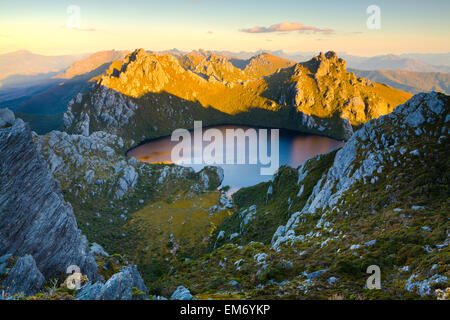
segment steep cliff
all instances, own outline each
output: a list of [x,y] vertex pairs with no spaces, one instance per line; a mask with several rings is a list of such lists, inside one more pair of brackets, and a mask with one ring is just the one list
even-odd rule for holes
[[[1,156],[0,180],[0,299],[13,298],[17,295],[30,296],[34,299],[70,299],[74,298],[63,282],[60,287],[45,284],[46,279],[54,281],[66,274],[69,266],[78,266],[83,277],[83,282],[90,281],[79,291],[80,299],[143,299],[148,291],[136,267],[121,258],[110,257],[101,246],[95,243],[90,247],[87,239],[78,228],[72,207],[63,197],[59,183],[53,176],[59,177],[64,185],[77,177],[70,177],[71,162],[60,157],[49,149],[44,151],[45,145],[41,138],[35,135],[21,119],[15,119],[13,113],[7,109],[0,109],[0,152]],[[114,145],[122,142],[101,133],[91,139],[87,137],[71,137],[64,133],[53,132],[49,143],[60,151],[77,158],[74,161],[78,166],[89,158],[76,157],[74,153],[79,151],[69,144],[69,141],[77,143],[79,148],[88,150],[98,156],[104,151],[106,156],[113,156],[114,152],[107,144]],[[122,197],[133,185],[127,185],[133,167],[126,167],[126,161],[118,172],[126,171],[122,177],[123,190],[115,192]],[[103,290],[101,294],[85,296],[92,283]],[[89,171],[80,169],[81,173],[89,179]],[[105,259],[114,259],[113,263],[106,264]],[[54,146],[58,142],[62,142],[66,145]],[[123,265],[122,270],[117,270],[117,266]],[[101,147],[95,148],[100,143],[104,143]],[[76,197],[71,199],[77,204]],[[102,267],[97,269],[97,262]],[[60,175],[65,173],[63,180]],[[100,165],[96,162],[90,165]]]
[[0,129],[0,152],[1,156],[0,169],[0,255],[11,254],[15,256],[21,256],[30,255],[41,273],[46,277],[66,272],[67,266],[76,265],[91,279],[95,279],[97,275],[97,268],[94,257],[89,251],[88,242],[78,229],[71,205],[64,200],[57,182],[50,173],[47,163],[38,151],[29,128],[22,120],[8,117],[7,122]]

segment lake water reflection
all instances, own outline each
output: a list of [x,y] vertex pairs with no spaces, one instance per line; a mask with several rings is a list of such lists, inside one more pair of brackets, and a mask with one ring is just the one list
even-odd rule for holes
[[[308,159],[318,154],[326,153],[344,145],[343,142],[325,137],[313,135],[308,135],[290,131],[279,130],[279,166],[286,165],[296,168],[301,165]],[[223,185],[231,186],[231,190],[236,190],[242,187],[252,186],[261,182],[270,180],[273,176],[263,175],[260,174],[261,165],[258,161],[258,164],[223,164],[217,165],[224,169],[224,178]],[[171,163],[171,149],[179,142],[171,141],[171,137],[163,137],[143,144],[128,152],[127,156],[133,156],[139,161],[151,163]],[[241,129],[246,130],[252,127],[231,125],[218,126],[203,128],[203,132],[208,129],[213,128],[220,130],[225,138],[225,129]],[[188,165],[197,171],[201,170],[206,164],[202,164]],[[224,156],[231,150],[227,150],[225,140],[224,143]],[[209,142],[203,142],[203,148],[211,143]],[[246,159],[248,159],[248,145],[246,151]],[[271,150],[270,143],[268,149]],[[269,136],[267,141],[270,142]]]

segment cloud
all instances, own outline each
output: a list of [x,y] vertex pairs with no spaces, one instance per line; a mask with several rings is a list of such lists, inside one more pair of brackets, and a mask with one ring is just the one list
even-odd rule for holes
[[335,32],[331,29],[327,28],[322,29],[312,26],[306,26],[299,22],[280,22],[282,23],[275,24],[268,27],[261,27],[257,26],[249,29],[240,29],[239,32],[250,33],[260,33],[283,32],[290,32],[295,31],[304,32],[311,31],[309,32],[329,34]]
[[86,28],[70,27],[66,26],[68,25],[63,25],[62,28],[64,29],[76,31],[88,32],[92,32],[99,31],[95,28]]
[[98,30],[94,28],[67,28],[70,30],[78,31],[89,32],[94,32]]

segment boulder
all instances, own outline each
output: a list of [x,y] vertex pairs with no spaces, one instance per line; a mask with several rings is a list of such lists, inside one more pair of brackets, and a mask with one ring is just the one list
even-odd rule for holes
[[37,267],[35,261],[31,255],[25,255],[25,256],[18,258],[15,264],[1,285],[10,296],[17,294],[22,294],[26,296],[29,296],[34,294],[41,288],[45,281],[44,277]]
[[0,128],[1,128],[8,125],[12,125],[15,119],[14,113],[9,109],[7,108],[3,108],[5,109],[0,109]]
[[170,300],[193,300],[193,297],[189,290],[183,286],[179,286],[174,292],[170,298]]
[[[119,272],[115,274],[104,284],[100,282],[93,283],[89,283],[82,288],[76,298],[80,300],[132,300],[143,299],[148,294],[148,290],[145,285],[144,282],[139,273],[136,266],[126,266]],[[144,293],[146,295],[135,295],[136,292]]]

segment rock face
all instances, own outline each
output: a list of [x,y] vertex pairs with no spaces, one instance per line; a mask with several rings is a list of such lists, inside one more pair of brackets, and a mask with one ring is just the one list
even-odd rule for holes
[[0,256],[8,253],[18,256],[27,256],[19,266],[33,269],[30,257],[32,256],[39,271],[46,277],[63,272],[71,265],[76,265],[91,279],[95,279],[97,275],[97,268],[94,257],[90,252],[87,240],[78,229],[71,205],[65,201],[60,191],[59,185],[50,172],[47,163],[41,155],[33,141],[32,134],[28,126],[20,119],[15,119],[10,127],[0,128],[0,152],[1,156],[0,167]]
[[197,74],[204,76],[206,80],[213,81],[233,81],[236,79],[243,79],[247,77],[240,69],[236,68],[224,57],[216,55],[212,53],[205,56],[201,56],[194,54],[190,54],[182,56],[179,60],[182,65],[188,70],[190,70]]
[[[64,115],[64,125],[68,128],[74,125],[74,131],[88,137],[91,131],[91,118],[92,116],[93,124],[100,121],[106,123],[112,128],[118,128],[129,123],[130,118],[134,115],[137,108],[137,105],[129,98],[125,95],[118,93],[107,87],[101,87],[101,89],[95,92],[90,98],[89,104],[93,106],[95,113],[92,114],[85,112],[78,116],[77,123],[74,123],[75,117],[72,108],[81,102],[82,96],[80,94],[69,102],[67,110]],[[113,129],[111,133],[115,132]]]
[[[104,193],[111,199],[123,200],[132,195],[135,189],[142,184],[142,179],[151,178],[155,180],[155,187],[163,189],[168,181],[176,179],[182,179],[196,174],[192,168],[177,166],[153,166],[137,161],[133,157],[128,158],[121,153],[116,151],[124,148],[124,140],[118,136],[100,131],[93,133],[89,136],[70,134],[64,132],[52,131],[46,135],[35,137],[40,152],[48,162],[51,173],[60,183],[63,190],[69,189],[70,193],[74,192],[78,202]],[[192,187],[198,191],[204,191],[210,188],[214,189],[220,185],[223,179],[223,170],[215,167],[206,167],[198,174],[199,178],[198,184]]]
[[[357,131],[341,150],[337,152],[333,165],[328,172],[317,185],[302,212],[313,212],[318,208],[332,207],[339,201],[340,197],[352,184],[361,179],[371,181],[365,177],[371,177],[377,170],[382,171],[382,167],[387,158],[398,155],[403,155],[407,150],[403,151],[404,145],[408,138],[404,131],[410,131],[414,134],[424,134],[420,131],[415,132],[417,127],[422,127],[426,124],[438,124],[449,111],[449,98],[443,94],[437,93],[416,95],[406,103],[397,107],[392,114],[372,120]],[[441,133],[448,134],[445,123]],[[363,159],[356,159],[363,153]],[[430,136],[431,140],[439,137]],[[417,150],[409,150],[414,154]]]
[[26,255],[18,259],[17,260],[14,266],[2,284],[8,294],[9,293],[10,295],[21,294],[27,296],[32,295],[40,289],[44,283],[45,279],[37,267],[35,261],[31,255]]
[[96,255],[107,257],[110,255],[104,250],[104,248],[102,246],[94,242],[91,246],[91,248],[90,249],[93,254]]
[[105,283],[97,282],[93,284],[89,283],[82,288],[80,293],[77,295],[77,299],[82,300],[126,300],[139,299],[143,298],[142,292],[147,296],[148,291],[135,265],[125,267],[119,272],[115,274]]
[[200,171],[200,183],[201,183],[204,190],[209,190],[207,189],[213,190],[220,186],[224,178],[224,172],[222,168],[221,167],[207,166]]

